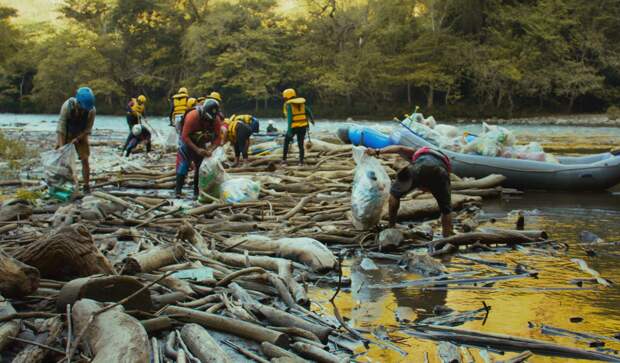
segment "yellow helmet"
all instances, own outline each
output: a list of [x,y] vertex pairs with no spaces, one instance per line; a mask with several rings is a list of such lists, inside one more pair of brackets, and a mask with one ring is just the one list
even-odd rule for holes
[[187,96],[188,92],[188,89],[185,87],[181,87],[178,91],[179,94],[186,94]]
[[195,98],[191,97],[193,98],[188,98],[187,103],[188,108],[190,108],[194,107],[197,103],[197,102],[196,98]]
[[146,103],[147,99],[144,95],[139,95],[137,99],[138,103],[142,104]]
[[219,92],[213,91],[206,97],[209,98],[214,99],[219,102],[221,103],[222,102],[222,98]]
[[197,100],[197,104],[202,105],[206,99],[206,97],[198,97]]
[[294,89],[291,88],[284,90],[282,93],[283,98],[287,100],[292,98],[296,97],[296,92]]

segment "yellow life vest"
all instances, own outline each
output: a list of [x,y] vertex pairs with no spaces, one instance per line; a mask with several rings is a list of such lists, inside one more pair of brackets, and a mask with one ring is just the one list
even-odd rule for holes
[[186,94],[177,94],[172,97],[173,101],[173,117],[177,115],[183,115],[187,111],[187,107],[188,95]]
[[242,121],[238,119],[235,116],[235,118],[229,121],[228,124],[228,128],[227,137],[229,142],[235,142],[237,134],[237,128],[240,122],[242,122]]
[[287,107],[290,104],[292,115],[292,121],[291,128],[299,128],[308,126],[308,120],[305,109],[305,98],[298,97],[287,101],[284,104],[283,111],[284,115],[288,120]]
[[244,122],[246,124],[251,125],[252,121],[252,115],[247,115],[247,114],[245,115],[238,115],[233,117],[233,120],[236,120]]
[[130,107],[133,114],[137,116],[143,115],[145,110],[145,105],[143,104],[139,104],[136,98],[132,98],[131,101],[132,106]]

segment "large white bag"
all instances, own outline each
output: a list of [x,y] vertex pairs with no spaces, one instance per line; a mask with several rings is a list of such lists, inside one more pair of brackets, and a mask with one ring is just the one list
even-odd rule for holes
[[352,221],[355,228],[359,230],[370,229],[377,225],[381,218],[384,206],[388,198],[390,186],[390,180],[388,175],[381,163],[375,158],[364,154],[366,149],[363,147],[353,147],[353,157],[356,163],[351,199],[352,217]]

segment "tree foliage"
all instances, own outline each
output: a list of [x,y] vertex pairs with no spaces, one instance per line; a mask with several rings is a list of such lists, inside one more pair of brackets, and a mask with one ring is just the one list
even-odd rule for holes
[[88,85],[95,90],[100,111],[121,113],[127,98],[142,92],[150,98],[150,111],[162,112],[168,107],[167,98],[183,85],[198,97],[216,89],[224,95],[227,111],[280,112],[280,91],[291,86],[311,100],[320,115],[392,115],[411,110],[416,103],[436,112],[475,116],[527,112],[603,111],[620,100],[620,2],[601,0],[381,0],[298,0],[305,10],[300,14],[280,14],[276,0],[205,1],[199,0],[64,0],[59,9],[64,20],[60,26],[20,27],[14,24],[15,10],[0,6],[0,111],[56,112],[61,102],[79,86]]

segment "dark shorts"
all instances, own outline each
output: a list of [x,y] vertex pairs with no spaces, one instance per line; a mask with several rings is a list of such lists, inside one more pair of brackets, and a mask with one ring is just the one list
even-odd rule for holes
[[426,155],[420,157],[417,161],[400,170],[397,174],[396,178],[391,187],[390,194],[399,199],[415,189],[422,189],[428,191],[433,195],[437,202],[441,213],[446,214],[451,213],[451,184],[449,174],[443,162],[438,158],[430,155]]

